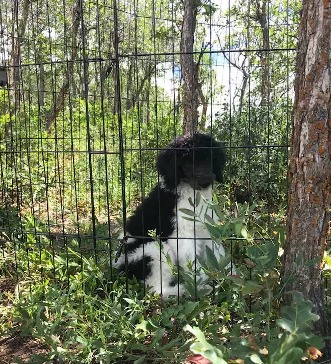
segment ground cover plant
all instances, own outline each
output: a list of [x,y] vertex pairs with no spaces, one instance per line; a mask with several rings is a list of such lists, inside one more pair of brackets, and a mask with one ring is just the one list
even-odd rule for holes
[[[204,222],[216,242],[221,240],[237,258],[238,275],[230,276],[226,270],[231,255],[217,260],[210,249],[205,261],[200,263],[213,284],[208,291],[196,287],[193,274],[183,277],[188,292],[186,297],[180,299],[174,298],[166,301],[151,293],[144,294],[143,290],[136,281],[126,282],[125,276],[115,280],[115,273],[110,271],[107,259],[96,261],[94,256],[82,252],[77,241],[73,240],[63,247],[55,246],[46,238],[36,241],[33,234],[27,234],[25,243],[20,242],[20,237],[4,236],[0,264],[1,275],[13,284],[1,293],[0,331],[2,337],[21,337],[39,342],[39,348],[24,362],[37,363],[182,363],[199,354],[213,363],[266,363],[283,364],[310,362],[317,358],[324,341],[312,333],[312,323],[319,318],[312,311],[312,304],[295,292],[293,306],[280,308],[280,300],[283,287],[279,280],[279,247],[282,233],[275,233],[275,238],[270,238],[262,228],[263,216],[257,212],[259,208],[246,205],[231,204],[228,199],[220,197],[210,206],[219,216],[221,224],[216,224],[210,217]],[[187,211],[188,218],[193,218],[193,212]],[[18,357],[15,362],[22,363]]]

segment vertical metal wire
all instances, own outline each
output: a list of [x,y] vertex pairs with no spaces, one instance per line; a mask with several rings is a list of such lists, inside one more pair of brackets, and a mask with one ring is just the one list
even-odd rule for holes
[[[251,189],[251,149],[250,147],[252,143],[251,142],[252,138],[251,137],[251,79],[249,76],[248,83],[248,145],[248,191],[252,190]],[[250,48],[251,44],[250,40],[251,22],[250,14],[251,8],[251,4],[250,0],[248,2],[248,8],[247,31],[247,38],[248,60],[248,66],[250,70],[251,65],[250,58]],[[252,310],[252,298],[250,294],[249,299],[249,307],[250,313]],[[250,268],[249,273],[250,277],[248,278],[252,279],[252,271]]]
[[[126,197],[125,174],[124,138],[123,129],[122,113],[121,96],[120,63],[119,44],[119,36],[118,32],[119,28],[118,17],[118,11],[117,0],[113,0],[114,24],[114,48],[115,80],[115,111],[117,116],[118,124],[118,128],[120,168],[120,173],[122,185],[121,187],[122,205],[122,216],[123,228],[124,236],[126,233],[126,223],[127,219],[126,206]],[[127,250],[125,244],[124,248],[125,260],[125,269],[126,277],[128,277],[127,262]],[[128,280],[126,280],[126,290],[128,293]]]
[[270,162],[271,164],[270,151],[270,133],[271,129],[270,122],[270,91],[271,93],[270,84],[271,81],[270,76],[271,72],[270,67],[270,35],[269,31],[270,27],[270,3],[268,0],[267,5],[267,22],[268,36],[267,34],[268,40],[268,49],[264,50],[267,54],[267,60],[266,64],[267,70],[267,109],[267,149],[266,147],[267,155],[267,207],[268,211],[267,215],[268,217],[267,226],[267,230],[270,235],[271,231],[271,219],[270,221],[271,213],[271,202],[270,195],[271,197],[270,186],[270,173],[271,169]]
[[[19,262],[17,253],[19,248],[26,251],[26,236],[23,229],[21,204],[22,198],[21,194],[22,188],[20,188],[19,175],[19,169],[17,163],[18,156],[20,152],[18,148],[18,137],[16,121],[15,117],[18,112],[17,103],[15,99],[13,103],[12,101],[11,93],[16,91],[14,86],[14,90],[8,90],[8,105],[10,118],[9,127],[5,127],[5,134],[10,136],[9,142],[6,137],[6,156],[5,161],[6,169],[13,169],[14,171],[13,181],[15,185],[10,186],[16,193],[16,203],[19,220],[19,230],[16,235],[22,239],[14,239],[14,256],[16,272],[16,281],[18,282],[19,278],[18,273]],[[12,25],[11,33],[15,38],[15,29],[18,30],[18,1],[16,0],[11,10],[12,14],[11,15],[12,19],[16,19],[16,24],[13,20]],[[20,67],[20,64],[16,65],[11,65],[13,73],[15,67]],[[29,273],[30,265],[28,260],[28,271]],[[14,139],[14,135],[16,135],[16,139]],[[18,286],[18,290],[20,293],[19,286]],[[10,17],[7,13],[8,19]]]
[[[229,86],[229,139],[228,144],[229,142],[228,154],[229,158],[228,165],[228,171],[232,172],[233,148],[233,126],[232,103],[233,96],[232,89],[231,74],[232,67],[231,62],[228,62],[229,74],[228,78]],[[230,54],[231,46],[231,13],[229,10],[227,19],[228,25],[228,42],[227,47],[229,52],[229,56],[228,57],[230,61],[231,57],[231,52]],[[230,243],[230,252],[232,258],[233,256],[233,241],[231,238]],[[233,176],[229,175],[229,183],[233,182],[232,181]],[[231,0],[228,0],[228,7],[230,10],[231,4]],[[231,265],[231,275],[232,273],[232,263]],[[239,122],[241,121],[240,119]]]
[[[139,97],[138,92],[137,93],[138,99],[133,101],[137,104],[138,124],[138,137],[139,159],[139,164],[140,176],[139,180],[140,188],[141,200],[143,204],[145,192],[144,187],[144,181],[143,158],[143,152],[141,123],[140,120],[142,121],[140,104],[141,104]],[[138,27],[139,5],[139,0],[134,0],[133,4],[134,24],[134,40],[135,46],[134,67],[133,65],[135,76],[135,86],[138,91],[139,88],[139,68],[140,64],[138,59],[138,38],[139,34]],[[143,293],[146,294],[146,290],[145,267],[145,248],[143,244],[143,259],[142,274],[144,278],[143,283]],[[142,211],[142,220],[141,222],[142,226],[145,226],[145,217]],[[147,235],[148,235],[148,232],[143,232]]]
[[96,225],[95,201],[94,192],[94,182],[93,167],[91,138],[89,100],[89,60],[86,47],[85,26],[83,0],[79,0],[79,7],[81,14],[81,27],[82,47],[83,63],[84,85],[85,112],[86,123],[87,141],[88,165],[90,188],[91,209],[92,229],[93,236],[92,238],[93,242],[95,262],[98,262],[97,246]]
[[[107,142],[106,139],[107,132],[105,122],[105,117],[104,94],[105,90],[104,79],[100,76],[100,87],[101,99],[100,98],[101,105],[102,123],[103,145],[104,160],[105,176],[106,208],[107,212],[107,216],[108,236],[109,236],[108,245],[109,256],[110,274],[111,280],[113,279],[112,266],[112,236],[110,216],[111,216],[110,206],[110,202],[109,181],[110,176],[108,168]],[[101,48],[101,36],[100,13],[100,7],[99,0],[96,1],[97,11],[97,27],[98,45],[99,67],[99,74],[101,74],[102,68],[102,64],[101,57],[102,59]]]

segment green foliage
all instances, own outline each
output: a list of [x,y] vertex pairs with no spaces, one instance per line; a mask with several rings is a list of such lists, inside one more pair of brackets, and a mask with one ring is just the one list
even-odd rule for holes
[[227,364],[227,363],[224,359],[224,355],[222,350],[208,343],[203,332],[198,328],[196,327],[192,328],[192,327],[188,325],[184,328],[195,336],[198,342],[195,343],[190,346],[190,349],[193,353],[198,354],[202,354],[205,358],[209,359],[212,363],[217,364]]
[[[207,249],[205,258],[198,258],[206,278],[199,281],[199,272],[194,276],[194,270],[181,276],[188,293],[182,298],[163,301],[156,295],[148,293],[144,296],[142,289],[134,280],[127,282],[124,277],[115,280],[106,260],[96,262],[94,255],[84,254],[77,243],[57,247],[45,238],[36,242],[32,233],[24,232],[25,241],[21,243],[16,235],[16,245],[8,243],[0,256],[0,271],[7,275],[14,268],[17,273],[15,277],[17,284],[16,295],[0,298],[0,304],[6,304],[6,314],[0,317],[0,329],[7,334],[20,331],[21,335],[39,339],[47,347],[47,354],[34,355],[30,363],[50,363],[55,360],[64,363],[112,363],[124,361],[128,363],[182,363],[192,352],[201,355],[215,363],[234,363],[299,364],[301,359],[306,356],[309,347],[321,348],[324,342],[312,333],[312,325],[319,317],[312,313],[312,304],[294,292],[292,306],[279,308],[279,294],[281,290],[278,274],[278,243],[268,238],[263,238],[261,243],[253,242],[258,227],[253,228],[255,210],[246,205],[231,205],[228,199],[218,197],[218,203],[210,201],[210,210],[203,216],[188,210],[187,218],[199,219],[209,226],[216,245],[221,242],[227,247],[229,242],[236,239],[242,244],[241,255],[246,256],[247,263],[236,266],[236,275],[229,274],[229,253],[224,257],[216,257],[213,250]],[[23,230],[41,229],[33,219],[28,219],[22,224]],[[197,195],[194,206],[198,212],[202,197]],[[215,213],[220,220],[216,222]]]
[[226,345],[216,346],[209,343],[206,339],[204,334],[199,328],[195,327],[186,326],[186,330],[195,336],[197,342],[191,345],[190,350],[194,353],[201,354],[215,364],[221,364],[228,363],[237,358],[242,359],[239,363],[256,364],[301,364],[303,359],[307,359],[307,353],[310,347],[322,348],[324,345],[323,341],[312,332],[312,324],[319,318],[318,315],[312,313],[312,303],[304,299],[302,295],[298,293],[293,293],[293,302],[291,306],[284,306],[281,311],[281,318],[276,321],[276,329],[273,336],[269,342],[265,343],[258,337],[254,337],[250,340],[243,338],[239,338],[235,335],[231,334],[227,337]]

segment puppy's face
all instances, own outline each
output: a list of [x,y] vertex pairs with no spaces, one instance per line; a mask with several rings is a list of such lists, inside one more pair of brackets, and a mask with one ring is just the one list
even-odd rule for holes
[[194,158],[194,160],[184,160],[181,166],[182,181],[188,183],[193,189],[198,190],[202,190],[207,188],[212,185],[216,177],[216,176],[213,170],[212,161],[210,158],[203,160],[199,160],[198,158]]
[[225,154],[222,144],[213,139],[211,136],[203,134],[196,134],[192,137],[185,136],[179,137],[165,149],[160,152],[157,163],[158,171],[163,178],[166,186],[170,189],[174,189],[182,181],[188,183],[193,188],[197,190],[205,189],[212,185],[214,180],[221,183],[223,180],[223,171],[225,163]]

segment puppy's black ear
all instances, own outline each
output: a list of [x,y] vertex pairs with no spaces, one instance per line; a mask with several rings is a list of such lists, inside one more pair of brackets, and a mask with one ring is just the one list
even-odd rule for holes
[[213,160],[213,171],[215,175],[215,178],[217,182],[223,182],[223,173],[226,161],[226,156],[224,148],[222,143],[216,142],[215,142],[213,146],[213,152],[212,150]]
[[180,157],[180,151],[171,148],[171,146],[166,149],[161,150],[158,157],[157,162],[157,169],[159,173],[160,177],[162,177],[164,182],[167,189],[175,189],[179,183],[181,178]]

